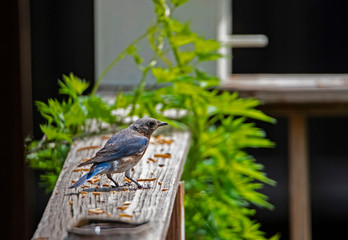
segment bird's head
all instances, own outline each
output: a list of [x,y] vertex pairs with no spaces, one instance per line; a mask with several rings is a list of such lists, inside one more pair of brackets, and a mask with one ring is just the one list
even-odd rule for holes
[[151,118],[145,117],[146,118],[142,118],[135,121],[129,128],[140,133],[149,138],[150,138],[151,135],[158,127],[168,125],[168,123],[164,122]]

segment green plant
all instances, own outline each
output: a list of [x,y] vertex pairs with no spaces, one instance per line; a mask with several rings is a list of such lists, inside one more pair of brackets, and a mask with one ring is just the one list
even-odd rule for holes
[[[72,74],[68,76],[63,75],[63,81],[58,81],[60,88],[58,93],[66,95],[66,99],[61,102],[55,99],[49,99],[47,104],[40,101],[36,102],[37,107],[41,114],[47,121],[45,124],[40,125],[41,130],[44,135],[42,139],[37,141],[32,141],[28,139],[29,142],[27,148],[28,152],[26,157],[32,168],[37,169],[43,172],[41,176],[41,184],[47,188],[47,191],[52,191],[62,167],[65,159],[70,149],[70,146],[75,138],[101,130],[101,123],[104,122],[110,124],[117,123],[116,117],[112,115],[112,111],[118,106],[109,104],[100,97],[94,95],[82,96],[83,92],[87,89],[89,84],[85,81],[78,78]],[[94,129],[91,127],[98,126]]]
[[[185,182],[186,235],[188,239],[265,239],[264,233],[259,229],[261,225],[251,218],[256,211],[249,208],[251,204],[272,209],[272,205],[267,202],[267,197],[257,191],[264,183],[274,185],[274,181],[267,178],[260,165],[244,150],[250,147],[272,147],[273,143],[266,139],[263,131],[250,122],[250,118],[273,123],[275,120],[256,109],[259,104],[258,100],[238,98],[238,93],[221,92],[216,88],[220,80],[199,68],[199,62],[212,61],[222,57],[217,51],[221,45],[213,39],[207,39],[191,31],[189,23],[182,23],[171,15],[172,11],[189,0],[154,0],[156,19],[144,34],[130,44],[106,69],[97,80],[91,94],[86,96],[81,95],[87,87],[86,83],[71,75],[60,82],[61,94],[68,94],[68,100],[61,102],[49,100],[48,104],[38,103],[39,110],[49,123],[41,127],[46,138],[30,145],[31,153],[27,156],[34,168],[40,166],[56,177],[60,169],[73,138],[88,132],[88,124],[91,119],[112,124],[123,121],[110,113],[117,108],[130,109],[128,115],[142,116],[147,115],[167,121],[174,126],[184,128],[192,132],[192,142],[182,178]],[[96,93],[101,80],[116,63],[127,56],[132,56],[142,74],[139,84],[132,92],[118,95],[114,103],[110,105],[103,101]],[[148,59],[142,58],[138,52],[137,42],[147,40],[154,55]],[[147,77],[152,74],[156,80],[156,85],[149,88],[146,83]],[[183,110],[184,114],[171,117],[165,113],[169,110],[176,112]],[[57,160],[50,160],[43,155],[47,152]],[[65,151],[57,151],[65,145]],[[51,179],[51,187],[55,180]],[[278,239],[277,235],[271,239]]]

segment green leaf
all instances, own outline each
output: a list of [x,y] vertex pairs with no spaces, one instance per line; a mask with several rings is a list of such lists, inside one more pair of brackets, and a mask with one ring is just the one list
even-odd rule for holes
[[107,123],[114,123],[116,119],[111,113],[112,106],[110,106],[99,97],[97,96],[90,96],[87,98],[83,98],[83,102],[86,108],[88,118],[94,118],[99,119]]
[[147,37],[151,48],[156,51],[157,47],[157,43],[156,43],[158,39],[157,37],[156,39],[156,34],[158,29],[156,25],[155,26],[151,26],[148,28],[148,32]]
[[142,63],[143,61],[143,60],[138,54],[134,54],[133,56],[134,62],[138,65]]
[[278,232],[277,234],[273,236],[268,240],[279,240],[281,236],[280,232],[279,234]]
[[221,54],[212,52],[213,53],[201,53],[197,54],[197,56],[200,62],[201,61],[214,61],[222,57],[222,55]]
[[189,22],[183,23],[175,19],[170,19],[170,21],[171,31],[172,31],[178,35],[191,35],[192,33],[190,29],[190,24]]
[[65,140],[71,143],[72,142],[71,137],[71,135],[67,133],[65,133],[56,128],[52,126],[44,125],[40,125],[40,128],[42,132],[46,135],[47,139],[48,140],[50,141],[55,140],[59,141],[60,140]]
[[229,115],[245,116],[251,118],[272,123],[274,123],[277,121],[273,118],[268,116],[259,110],[253,108],[260,104],[258,100],[254,99],[249,99],[235,98],[239,95],[237,93],[231,94],[227,92],[217,95],[217,97],[212,99],[211,104],[212,104],[218,107],[217,112]]
[[41,181],[40,186],[45,187],[46,187],[46,193],[53,191],[55,184],[58,179],[58,175],[56,173],[48,172],[46,174],[42,175],[40,175],[40,178],[42,182]]
[[189,1],[191,0],[170,0],[173,5],[177,7],[182,5],[188,2]]
[[83,92],[88,88],[89,84],[84,80],[79,79],[79,78],[71,73],[70,74],[69,76],[63,75],[63,81],[60,81],[59,79],[58,83],[60,87],[59,92],[61,94],[65,94],[75,98],[78,96],[82,95]]
[[132,55],[137,52],[137,49],[136,45],[132,44],[133,45],[129,45],[126,49],[126,52],[127,54]]
[[176,68],[172,69],[153,68],[152,68],[152,73],[155,77],[157,81],[158,82],[160,83],[165,82],[169,82],[176,78],[179,71],[180,70]]
[[65,126],[73,133],[76,134],[80,132],[85,121],[87,117],[85,113],[81,107],[78,102],[73,103],[75,104],[70,105],[70,106],[69,110],[64,111],[63,115],[64,121]]
[[40,112],[41,116],[45,118],[48,122],[50,124],[52,123],[54,119],[52,115],[51,116],[51,112],[50,109],[46,103],[40,101],[36,101],[35,103],[37,107],[39,112]]
[[202,38],[197,38],[194,43],[195,47],[195,51],[199,54],[205,54],[216,51],[220,48],[220,43],[217,41],[212,39],[206,40]]
[[36,104],[42,116],[46,118],[47,119],[49,124],[55,124],[59,129],[63,129],[65,125],[64,114],[65,111],[69,111],[70,108],[72,103],[70,98],[69,102],[62,101],[61,104],[58,100],[54,99],[49,99],[47,104],[38,101]]
[[174,93],[182,96],[186,96],[197,97],[196,101],[198,98],[206,100],[208,100],[209,94],[208,92],[207,92],[203,89],[193,84],[185,82],[176,82],[174,86]]
[[134,44],[131,45],[126,48],[126,53],[133,56],[134,62],[138,65],[142,63],[143,61],[143,60],[138,53],[138,49],[136,45]]
[[196,56],[196,53],[193,51],[181,51],[181,52],[179,51],[178,53],[181,60],[181,63],[185,65],[189,64]]
[[272,180],[266,177],[263,173],[259,172],[255,168],[254,164],[249,161],[238,162],[234,161],[232,163],[232,168],[236,171],[240,172],[241,174],[249,176],[262,182],[264,182],[271,185],[275,185],[275,181]]
[[196,40],[196,36],[195,34],[191,34],[189,35],[179,35],[171,36],[169,39],[169,40],[173,46],[178,47],[194,42]]

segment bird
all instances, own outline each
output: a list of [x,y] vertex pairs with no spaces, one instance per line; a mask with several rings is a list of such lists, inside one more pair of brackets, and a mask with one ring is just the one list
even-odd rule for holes
[[90,168],[89,172],[84,175],[68,188],[77,188],[83,184],[89,179],[97,175],[104,174],[116,185],[111,187],[121,187],[112,177],[112,173],[121,173],[125,172],[125,176],[140,188],[146,188],[130,177],[130,171],[141,159],[146,151],[147,150],[152,133],[159,127],[167,125],[169,124],[149,117],[145,117],[137,120],[127,128],[120,131],[113,135],[97,153],[92,158],[85,162],[79,164],[78,168],[89,164],[93,164]]

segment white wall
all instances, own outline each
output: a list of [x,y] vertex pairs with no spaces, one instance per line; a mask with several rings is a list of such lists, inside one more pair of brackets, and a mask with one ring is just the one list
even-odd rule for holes
[[[151,0],[95,0],[95,40],[96,78],[100,75],[105,68],[113,61],[121,51],[125,49],[128,45],[145,31],[155,17],[154,15],[153,4]],[[181,21],[191,21],[191,26],[192,30],[208,38],[216,38],[216,24],[218,19],[217,12],[217,6],[219,1],[211,0],[192,0],[176,10],[174,16]],[[140,79],[140,72],[134,64],[131,58],[121,60],[105,77],[102,82],[102,87],[115,86],[131,86],[139,83]],[[203,69],[215,74],[216,68],[216,62],[210,62],[202,65]],[[146,50],[148,45],[145,40],[140,44],[141,52],[150,58],[152,55]]]

